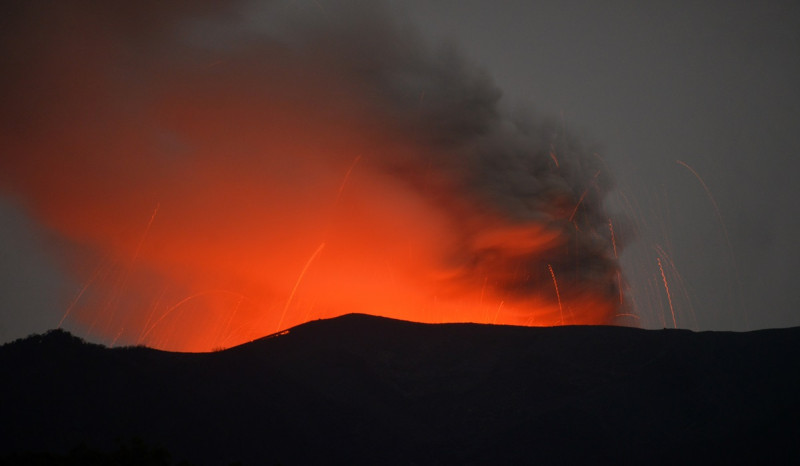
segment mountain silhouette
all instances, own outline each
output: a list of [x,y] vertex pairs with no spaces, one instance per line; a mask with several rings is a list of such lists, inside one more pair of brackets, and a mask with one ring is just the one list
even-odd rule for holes
[[90,344],[59,329],[0,346],[0,408],[0,456],[12,459],[25,452],[64,454],[80,444],[109,450],[121,439],[137,438],[169,451],[172,457],[193,464],[428,464],[737,463],[800,461],[800,328],[764,330],[743,333],[652,330],[603,326],[538,328],[468,324],[422,324],[355,314],[310,323],[224,351],[208,353],[172,353],[141,347],[111,348]]

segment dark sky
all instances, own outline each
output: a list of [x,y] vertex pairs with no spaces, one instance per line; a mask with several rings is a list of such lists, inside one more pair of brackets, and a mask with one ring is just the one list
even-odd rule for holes
[[[795,277],[800,254],[795,237],[799,224],[795,204],[800,188],[795,181],[800,145],[800,6],[795,2],[688,2],[454,1],[392,1],[389,8],[401,24],[411,24],[428,43],[450,43],[469,62],[484,70],[502,94],[499,108],[510,114],[528,109],[553,118],[598,146],[596,152],[616,184],[605,200],[607,209],[618,219],[622,269],[627,284],[626,295],[644,328],[672,327],[672,313],[679,327],[701,330],[743,330],[800,325]],[[0,200],[0,340],[4,341],[57,326],[65,309],[65,296],[73,298],[83,285],[68,277],[59,254],[62,241],[32,215],[18,198],[6,193]],[[323,17],[343,15],[342,1],[292,1],[284,7]],[[17,37],[5,33],[3,52],[20,50]],[[254,22],[272,20],[253,8]],[[664,280],[669,284],[672,311],[665,293]],[[131,22],[148,20],[133,13]],[[18,156],[3,149],[3,158]]]

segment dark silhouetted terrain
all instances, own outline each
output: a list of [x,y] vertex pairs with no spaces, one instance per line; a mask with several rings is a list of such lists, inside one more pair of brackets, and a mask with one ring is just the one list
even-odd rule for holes
[[110,349],[86,343],[59,330],[0,346],[1,389],[0,454],[8,460],[11,454],[29,451],[63,454],[83,443],[97,449],[113,449],[117,439],[142,439],[158,453],[167,450],[174,461],[186,460],[194,464],[406,464],[678,463],[773,463],[800,459],[800,328],[735,333],[670,330],[654,331],[613,327],[526,328],[467,324],[426,325],[361,315],[352,315],[298,326],[285,335],[266,338],[224,351],[200,354],[169,353],[145,348]]

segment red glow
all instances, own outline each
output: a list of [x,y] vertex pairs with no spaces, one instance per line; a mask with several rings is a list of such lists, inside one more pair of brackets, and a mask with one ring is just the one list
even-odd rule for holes
[[[461,235],[452,216],[402,182],[382,173],[368,155],[377,151],[358,141],[350,146],[331,137],[296,149],[287,141],[298,132],[287,128],[260,136],[238,134],[232,126],[247,127],[242,120],[213,134],[231,132],[227,142],[204,138],[211,125],[198,124],[197,133],[181,132],[181,138],[195,143],[188,172],[142,162],[135,154],[122,154],[122,162],[132,170],[126,174],[92,174],[90,168],[104,160],[89,160],[62,166],[43,179],[31,176],[26,183],[48,225],[74,241],[106,255],[107,259],[73,264],[82,285],[66,320],[116,343],[140,343],[164,349],[198,351],[235,345],[314,319],[359,312],[424,322],[474,322],[528,325],[604,323],[618,305],[605,296],[581,289],[562,297],[553,292],[552,283],[536,291],[517,296],[506,293],[502,285],[520,272],[512,264],[517,256],[537,254],[547,257],[565,245],[559,231],[535,224],[484,228],[467,247],[469,251],[495,251],[495,256],[476,265],[459,263],[457,251]],[[253,154],[226,157],[242,139],[247,141]],[[48,152],[56,149],[46,141],[36,154],[49,162]],[[256,156],[283,152],[293,155],[263,159]],[[364,154],[354,169],[351,154]],[[540,274],[554,273],[544,262]],[[234,119],[237,109],[221,120]],[[319,135],[326,130],[305,129]],[[361,134],[361,129],[339,131]]]
[[[619,292],[601,285],[620,281],[616,274],[596,286],[575,273],[561,273],[560,263],[575,269],[577,242],[571,241],[572,224],[590,188],[574,199],[554,194],[542,220],[510,221],[494,211],[459,185],[458,173],[440,172],[428,163],[441,148],[420,140],[378,99],[319,57],[270,52],[269,60],[257,60],[247,53],[208,64],[195,57],[179,63],[150,63],[144,74],[158,76],[141,84],[129,76],[115,76],[94,62],[111,59],[109,38],[101,36],[87,42],[66,40],[40,58],[39,87],[52,90],[53,102],[32,114],[30,130],[11,139],[8,149],[15,156],[1,161],[3,187],[23,200],[40,221],[77,248],[63,258],[79,285],[64,306],[62,323],[110,343],[147,345],[170,350],[199,351],[235,345],[312,320],[359,312],[422,322],[474,322],[525,325],[607,324],[622,304]],[[566,163],[549,155],[556,171]],[[65,61],[63,57],[84,56],[85,61]]]

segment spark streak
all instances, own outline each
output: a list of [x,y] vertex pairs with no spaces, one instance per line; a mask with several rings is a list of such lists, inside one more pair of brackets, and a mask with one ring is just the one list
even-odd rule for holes
[[661,259],[657,257],[657,261],[661,275],[664,285],[672,317],[673,323],[674,328],[677,328],[676,320],[671,296],[667,280],[662,264]]
[[558,167],[559,169],[559,164],[555,151],[554,145],[552,144],[551,143],[551,148],[549,152],[549,155],[550,157],[553,161],[557,169]]
[[503,306],[504,302],[504,301],[501,300],[497,309],[495,316],[493,320],[493,325],[495,325],[497,324],[497,320],[499,316],[499,314]]
[[284,308],[280,319],[276,331],[280,331],[285,317],[289,307],[300,284],[304,276],[311,264],[324,248],[326,243],[322,242],[319,246],[307,261],[300,274],[292,290]]
[[134,263],[138,257],[138,256],[147,236],[157,214],[160,208],[160,201],[156,206],[148,222],[144,232],[139,242],[132,258],[132,263]]
[[[57,328],[60,329],[64,322],[71,314],[77,304],[88,289],[99,277],[101,270],[108,265],[108,260],[111,253],[106,253],[106,254],[96,267],[90,278],[86,281],[80,291],[70,303],[58,324]],[[108,275],[108,271],[106,271],[106,275]]]
[[[618,254],[617,247],[613,225],[611,218],[609,218],[608,224],[610,232],[614,255],[615,258],[618,259]],[[619,291],[619,301],[621,305],[624,300],[622,285],[621,273],[618,269],[616,273],[617,279],[617,283]]]
[[[721,214],[721,211],[717,202],[710,189],[696,170],[686,163],[680,160],[676,160],[677,163],[689,170],[700,183],[707,195],[714,208],[717,219],[723,232],[728,250],[729,257],[733,268],[736,284],[736,288],[740,304],[742,306],[744,301],[741,294],[742,287],[740,281],[738,268],[727,228]],[[745,309],[744,313],[746,320],[749,320]]]
[[548,269],[551,275],[553,281],[556,294],[558,302],[561,319],[561,324],[564,325],[564,320],[563,311],[558,284],[552,266],[548,263]]
[[[658,253],[666,262],[667,267],[671,272],[672,276],[676,277],[677,279],[679,289],[682,293],[685,300],[688,305],[689,311],[693,322],[694,328],[697,328],[697,323],[691,299],[687,291],[686,285],[682,276],[679,272],[677,267],[670,254],[660,245],[655,245],[655,249]],[[675,287],[675,280],[673,280],[673,290]]]
[[336,198],[334,204],[338,204],[338,203],[346,185],[352,172],[360,160],[362,155],[358,155],[354,160],[348,169],[340,186],[338,190]]
[[132,269],[138,258],[142,247],[147,237],[153,223],[160,208],[160,201],[156,206],[138,243],[130,262],[125,267],[122,273],[116,281],[109,298],[103,309],[104,314],[110,314],[112,313],[116,303],[127,287],[128,282]]
[[246,297],[240,293],[227,290],[215,289],[213,290],[208,290],[194,294],[184,298],[169,308],[141,335],[139,341],[143,341],[152,331],[156,327],[169,315],[184,304],[196,298],[215,293],[220,293],[233,295],[242,298]]
[[722,218],[720,209],[710,189],[696,170],[695,170],[690,166],[686,163],[678,159],[676,162],[689,170],[701,184],[707,195],[715,210],[716,215],[720,223],[727,242],[729,248],[731,247],[727,229]]
[[75,306],[81,298],[85,292],[94,281],[97,277],[99,272],[99,266],[90,278],[84,285],[76,296],[67,308],[61,319],[58,324],[57,328],[60,329],[67,318]]
[[613,249],[614,254],[615,258],[618,258],[617,246],[616,242],[615,237],[612,220],[609,218],[608,224],[610,232]]
[[602,171],[598,170],[593,177],[589,187],[584,190],[574,208],[569,218],[569,222],[572,222],[580,206],[588,193],[589,189],[595,184],[597,178]]

